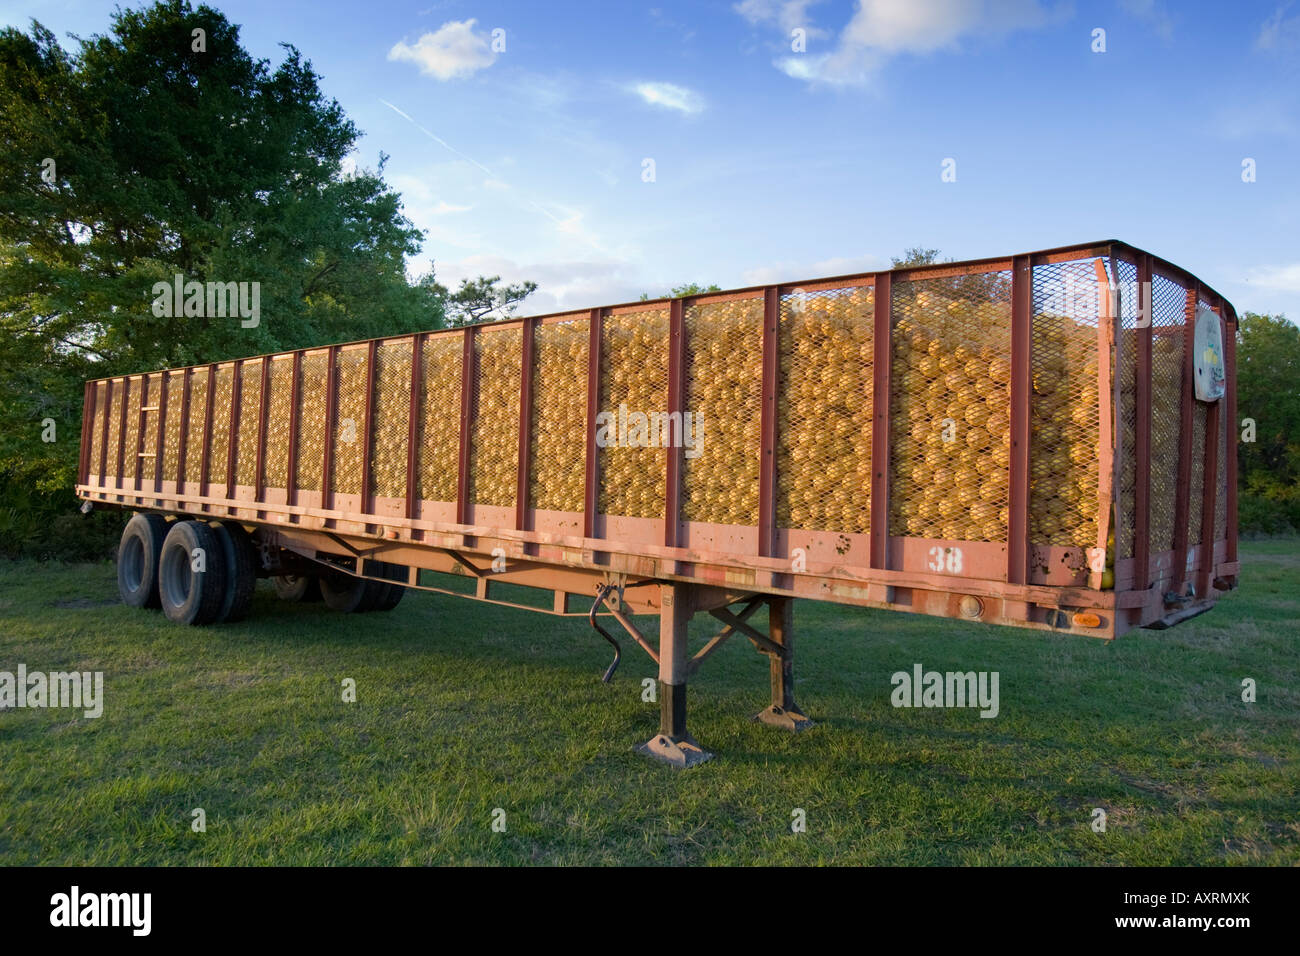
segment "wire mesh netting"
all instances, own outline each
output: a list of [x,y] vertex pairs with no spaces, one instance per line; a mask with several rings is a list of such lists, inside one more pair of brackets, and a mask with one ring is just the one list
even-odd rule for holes
[[1174,544],[1176,496],[1180,451],[1181,412],[1185,366],[1185,328],[1186,292],[1183,287],[1157,274],[1152,281],[1151,444],[1151,475],[1149,531],[1149,553],[1153,555],[1172,549]]
[[107,407],[107,383],[101,382],[95,385],[93,391],[94,411],[92,422],[88,460],[88,474],[100,474],[100,458],[104,448],[103,431],[103,426],[109,411]]
[[209,485],[224,485],[227,481],[229,443],[231,439],[230,430],[230,413],[233,395],[234,370],[232,364],[217,367],[215,392],[213,398],[212,423],[208,475]]
[[341,349],[336,356],[337,392],[336,409],[332,430],[333,449],[330,488],[336,494],[360,494],[365,422],[365,397],[367,351],[364,346]]
[[143,481],[152,482],[156,472],[156,457],[159,420],[159,407],[163,378],[160,374],[140,376],[139,380],[142,384],[142,400],[146,409],[143,413],[143,433],[139,457],[139,475]]
[[1119,383],[1119,399],[1116,416],[1117,440],[1120,457],[1119,479],[1116,494],[1118,512],[1116,518],[1116,554],[1120,557],[1132,557],[1134,549],[1136,468],[1136,374],[1138,311],[1137,269],[1135,264],[1119,260],[1116,276],[1111,276],[1118,286],[1119,303],[1116,337],[1119,354],[1115,373]]
[[518,446],[522,361],[522,330],[517,326],[507,328],[483,327],[475,337],[474,388],[474,405],[471,429],[469,482],[469,500],[480,505],[509,506],[516,504]]
[[326,436],[327,390],[328,350],[305,353],[301,360],[299,379],[299,414],[294,485],[300,490],[323,491],[322,474]]
[[682,516],[685,520],[752,526],[758,523],[758,506],[761,435],[763,298],[687,305],[683,313],[686,359],[682,411],[692,417],[682,419],[684,442],[682,480]]
[[584,505],[586,406],[590,319],[584,318],[540,325],[535,331],[532,386],[531,457],[529,477],[529,505],[536,508],[572,512],[581,512]]
[[662,518],[665,511],[665,482],[666,450],[650,434],[650,414],[667,410],[669,311],[666,307],[608,316],[602,324],[599,387],[601,412],[611,417],[608,427],[598,432],[599,456],[599,486],[598,507],[601,513],[642,518]]
[[165,480],[177,481],[178,477],[179,457],[182,438],[182,426],[183,396],[185,385],[185,373],[182,371],[166,374],[166,395],[163,452],[163,469],[161,477]]
[[1010,458],[1010,273],[995,273],[899,282],[893,286],[891,305],[893,329],[891,427],[892,459],[890,533],[928,538],[991,542],[1006,540],[1008,517],[1008,469]]
[[412,341],[407,339],[381,343],[376,350],[376,370],[374,380],[371,468],[371,490],[378,497],[401,498],[406,495],[406,475],[410,397]]
[[265,487],[278,489],[287,488],[287,478],[289,443],[289,415],[292,397],[293,355],[283,355],[272,359],[268,382],[265,457],[263,468]]
[[458,335],[440,335],[427,338],[423,348],[422,389],[420,418],[419,447],[418,498],[429,501],[453,502],[457,499],[460,414],[461,410],[463,339]]
[[107,450],[106,473],[110,476],[119,477],[122,469],[119,460],[119,455],[121,451],[121,431],[122,412],[125,399],[124,382],[118,381],[113,384],[113,391],[109,411],[109,429],[107,443]]
[[261,379],[263,358],[243,362],[238,365],[240,388],[240,409],[238,415],[236,458],[236,485],[250,487],[256,484],[258,434],[261,408]]
[[204,436],[208,396],[209,369],[201,368],[191,372],[189,387],[190,392],[188,420],[186,426],[185,480],[187,484],[200,482],[202,478]]
[[[1105,288],[1100,289],[1094,260],[1088,259],[1034,267],[1031,331],[1030,463],[1028,523],[1031,543],[1086,548],[1097,546],[1099,505],[1098,497],[1099,449],[1098,327]],[[1001,428],[1002,415],[989,416]]]
[[856,287],[813,292],[794,290],[780,298],[776,465],[776,520],[779,527],[807,530],[833,530],[868,533],[870,516],[874,293],[873,287]]
[[123,449],[123,459],[122,476],[127,479],[133,479],[138,473],[139,429],[140,410],[142,403],[142,380],[137,377],[126,380],[127,387],[126,414]]

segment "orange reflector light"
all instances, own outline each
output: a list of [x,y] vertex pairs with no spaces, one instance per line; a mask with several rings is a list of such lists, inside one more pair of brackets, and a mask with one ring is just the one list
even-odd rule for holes
[[1090,612],[1073,613],[1072,621],[1075,626],[1086,627],[1097,627],[1101,625],[1101,619],[1098,614]]

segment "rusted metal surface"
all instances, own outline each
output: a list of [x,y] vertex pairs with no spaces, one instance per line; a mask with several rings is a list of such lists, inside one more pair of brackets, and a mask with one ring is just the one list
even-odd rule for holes
[[762,396],[760,430],[761,434],[760,461],[758,553],[761,557],[773,555],[773,541],[776,525],[775,493],[776,489],[777,401],[778,400],[779,352],[780,289],[774,286],[764,288],[764,303],[762,337]]
[[1136,419],[1135,439],[1136,451],[1136,479],[1134,513],[1134,589],[1145,590],[1150,584],[1150,551],[1149,542],[1150,520],[1152,413],[1152,392],[1151,388],[1153,305],[1151,290],[1152,264],[1150,255],[1142,254],[1138,258],[1138,284],[1139,320],[1137,332]]
[[890,403],[885,397],[892,395],[891,375],[892,359],[892,275],[885,273],[876,277],[874,287],[873,344],[873,390],[876,397],[873,407],[872,461],[870,500],[870,567],[883,570],[888,567],[888,526],[890,499],[889,486]]
[[1031,375],[1031,311],[1032,279],[1030,258],[1022,256],[1012,262],[1011,371],[1010,461],[1009,468],[1009,515],[1005,580],[1010,584],[1025,584],[1028,580],[1029,543],[1028,527],[1030,419]]
[[[393,386],[385,385],[383,404],[375,396],[378,339],[346,351],[355,356],[358,347],[366,354],[364,414],[361,413],[358,381],[351,381],[348,400],[357,406],[344,414],[360,418],[360,494],[336,484],[341,345],[327,347],[322,370],[325,437],[310,439],[311,465],[320,464],[320,492],[299,475],[298,444],[303,428],[304,364],[301,351],[293,353],[288,411],[278,399],[276,414],[287,414],[288,449],[275,449],[279,463],[287,459],[286,488],[268,488],[269,442],[284,440],[284,422],[272,429],[269,395],[270,357],[261,358],[260,396],[240,402],[241,372],[248,362],[222,363],[231,380],[216,402],[217,365],[208,365],[198,481],[185,481],[192,370],[185,370],[176,481],[162,473],[165,422],[177,409],[167,409],[167,375],[123,376],[106,382],[101,395],[93,381],[85,391],[78,493],[85,499],[139,508],[226,515],[249,524],[330,532],[317,550],[366,555],[377,548],[409,550],[383,559],[422,568],[422,551],[444,547],[487,558],[495,546],[510,557],[537,563],[533,573],[624,574],[694,586],[712,587],[1108,636],[1164,619],[1163,593],[1142,593],[1154,567],[1185,566],[1192,508],[1204,532],[1197,551],[1197,600],[1211,600],[1207,584],[1235,574],[1235,434],[1220,470],[1220,422],[1235,420],[1235,396],[1209,408],[1203,447],[1191,448],[1189,383],[1178,418],[1179,454],[1172,553],[1153,547],[1149,539],[1153,496],[1171,491],[1152,483],[1151,331],[1145,324],[1126,347],[1109,306],[1090,312],[1096,326],[1097,405],[1075,420],[1096,429],[1098,479],[1095,547],[1104,548],[1112,511],[1125,493],[1118,479],[1125,464],[1139,476],[1122,508],[1134,519],[1131,557],[1127,553],[1113,564],[1116,589],[1102,588],[1103,575],[1082,565],[1084,545],[1092,545],[1093,519],[1087,518],[1087,542],[1045,544],[1032,536],[1030,483],[1035,460],[1032,361],[1038,310],[1033,286],[1034,267],[1091,260],[1137,271],[1139,289],[1156,274],[1189,289],[1187,318],[1190,323],[1198,296],[1218,307],[1227,329],[1224,364],[1235,387],[1235,312],[1183,270],[1121,243],[1090,244],[1024,255],[753,288],[658,303],[661,326],[655,332],[635,331],[646,354],[660,356],[667,393],[647,413],[711,411],[684,407],[711,393],[690,376],[698,304],[729,303],[720,314],[748,316],[750,348],[761,349],[744,384],[722,383],[721,406],[753,424],[743,443],[712,451],[731,460],[746,462],[742,486],[723,466],[700,469],[684,460],[681,435],[669,435],[668,452],[653,491],[642,492],[636,512],[602,515],[598,499],[601,466],[596,442],[596,415],[615,410],[602,407],[602,375],[635,372],[613,351],[602,367],[602,327],[608,314],[626,316],[656,309],[656,302],[558,314],[569,319],[589,316],[590,327],[579,332],[587,341],[566,354],[585,364],[581,389],[570,382],[547,402],[562,400],[586,421],[583,436],[569,435],[575,468],[555,470],[546,480],[571,510],[548,512],[540,525],[529,500],[536,409],[535,341],[539,318],[513,320],[500,326],[520,329],[517,421],[510,420],[510,455],[496,452],[492,482],[501,501],[471,502],[469,462],[482,460],[476,447],[483,417],[498,411],[480,405],[475,348],[478,326],[412,336],[409,396],[401,395],[404,419],[393,408]],[[1010,328],[988,340],[993,353],[1008,347],[1009,407],[999,416],[1010,452],[998,481],[1005,482],[1005,538],[966,540],[890,533],[893,458],[904,452],[891,440],[891,397],[914,382],[906,354],[896,372],[895,339],[900,294],[907,296],[909,321],[932,321],[921,296],[927,287],[941,290],[939,301],[960,305],[1002,282],[1002,308],[1009,302]],[[862,362],[836,359],[836,377],[858,369],[861,382],[841,383],[827,379],[820,391],[800,400],[810,404],[802,420],[822,421],[826,428],[841,428],[842,455],[871,454],[855,478],[852,463],[817,457],[817,468],[803,473],[821,497],[816,515],[854,522],[852,527],[807,522],[788,527],[776,515],[791,513],[779,468],[782,404],[794,401],[783,387],[782,296],[795,293],[795,300],[827,310],[793,317],[804,326],[822,322],[822,341],[861,342]],[[455,459],[429,473],[454,479],[454,490],[422,493],[422,423],[449,396],[456,380],[433,382],[427,376],[443,375],[428,349],[459,347],[459,418],[443,448],[455,451]],[[1133,460],[1123,463],[1121,435],[1112,428],[1120,384],[1109,359],[1113,352],[1136,367],[1136,422]],[[406,443],[405,474],[394,476],[380,463],[393,459],[391,434],[385,434],[382,459],[375,440],[383,429],[399,428]],[[685,508],[686,489],[729,495],[731,504],[691,518]],[[860,421],[835,410],[836,396],[865,394],[872,402]],[[1104,621],[1097,629],[1063,623],[1055,608],[1095,611]],[[229,433],[224,449],[225,480],[212,483],[220,464],[212,462],[214,420]],[[1186,476],[1193,455],[1206,478],[1193,502]],[[943,320],[947,343],[959,340],[970,319]],[[145,452],[147,415],[158,415],[155,447]],[[236,482],[236,462],[247,476],[252,455],[256,455],[253,488]],[[968,381],[990,359],[961,358]],[[239,414],[258,408],[256,430],[245,420],[241,442]],[[145,488],[140,461],[153,460],[152,487]],[[834,337],[858,322],[858,339]],[[99,440],[97,475],[89,446]],[[863,510],[856,518],[850,498],[870,499],[860,503]],[[355,482],[356,460],[347,465],[348,482]],[[136,452],[134,469],[124,469],[124,459]],[[948,520],[948,535],[967,526]],[[133,433],[125,421],[140,408]],[[515,415],[513,378],[509,414]],[[96,429],[97,402],[105,404]],[[1000,345],[998,335],[1006,335],[1009,346]]]
[[583,530],[583,538],[594,538],[599,478],[598,470],[599,450],[596,441],[596,420],[599,413],[599,374],[603,317],[602,309],[592,309],[590,317],[585,413],[586,417],[585,436]]

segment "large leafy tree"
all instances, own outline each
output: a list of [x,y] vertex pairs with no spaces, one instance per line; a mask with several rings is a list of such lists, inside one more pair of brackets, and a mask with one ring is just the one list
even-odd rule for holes
[[[76,456],[83,379],[441,326],[444,306],[436,282],[409,283],[405,258],[419,251],[421,234],[403,215],[400,199],[384,182],[383,167],[344,174],[343,163],[360,134],[337,103],[322,94],[317,74],[291,45],[278,65],[251,57],[240,43],[238,28],[212,7],[171,0],[144,9],[116,11],[109,31],[64,48],[44,26],[0,31],[0,271],[0,549],[12,551],[5,528],[32,513],[32,495],[56,495],[67,510]],[[152,310],[154,284],[181,274],[186,280],[259,283],[260,322],[251,328],[234,317],[157,317]],[[46,418],[56,422],[57,441],[41,441]]]
[[[1237,404],[1239,421],[1228,424],[1248,439],[1238,444],[1239,480],[1239,514],[1241,530],[1276,532],[1300,528],[1300,392],[1296,384],[1300,379],[1300,328],[1284,317],[1245,312],[1239,321],[1237,353]],[[1241,428],[1243,419],[1252,419],[1253,429]]]

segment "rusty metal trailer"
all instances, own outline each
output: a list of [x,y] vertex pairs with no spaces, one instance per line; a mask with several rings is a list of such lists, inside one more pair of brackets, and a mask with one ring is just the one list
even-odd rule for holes
[[[757,718],[795,731],[810,724],[792,697],[793,597],[1113,638],[1136,626],[1164,627],[1206,610],[1237,580],[1234,308],[1187,271],[1114,239],[1003,258],[941,264],[590,309],[87,382],[77,494],[90,503],[137,510],[118,561],[125,600],[163,605],[175,619],[204,624],[245,614],[253,575],[275,576],[283,597],[324,597],[342,611],[391,607],[408,587],[501,602],[500,582],[547,590],[546,612],[586,616],[618,647],[599,622],[614,620],[659,664],[661,728],[644,749],[679,766],[708,757],[686,731],[686,680],[726,638],[740,633],[771,658],[772,702]],[[700,611],[719,619],[723,629],[692,657],[687,654],[686,623]],[[633,615],[659,614],[658,642],[640,633]],[[473,594],[447,587],[447,574],[472,576]],[[748,622],[765,606],[767,633]]]

